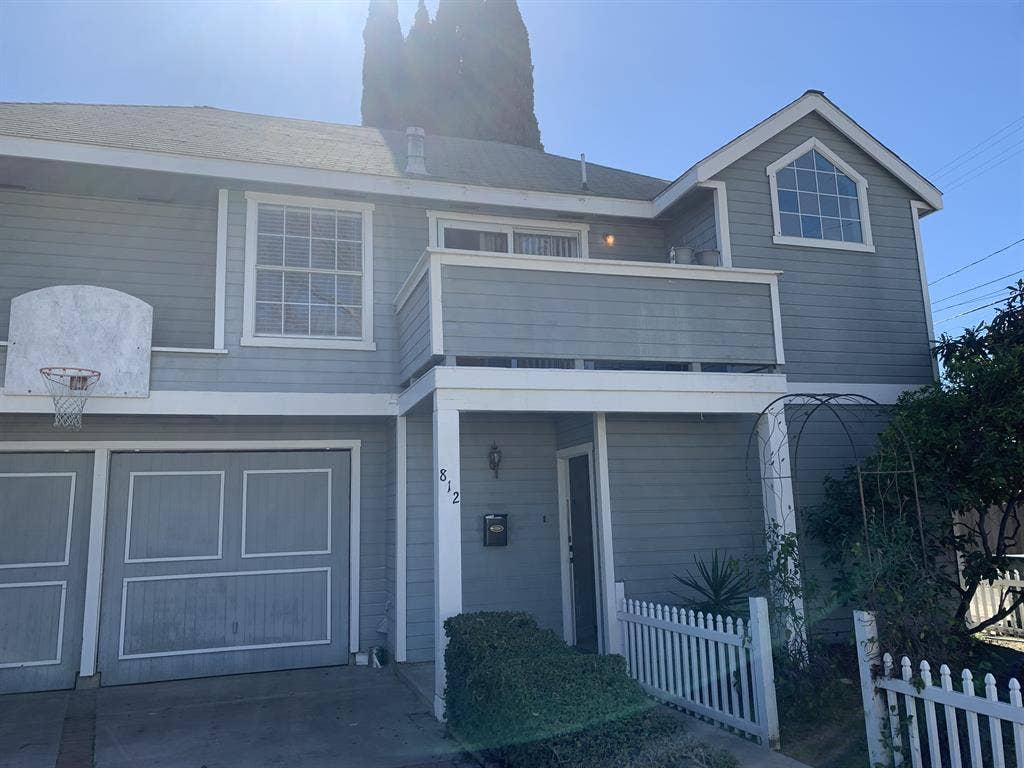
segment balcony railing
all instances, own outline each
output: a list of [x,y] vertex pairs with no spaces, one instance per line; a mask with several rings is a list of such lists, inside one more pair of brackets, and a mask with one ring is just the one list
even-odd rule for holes
[[588,259],[584,260],[427,249],[399,291],[395,303],[400,339],[401,378],[408,379],[438,356],[610,361],[651,361],[772,366],[784,363],[778,290],[778,271]]

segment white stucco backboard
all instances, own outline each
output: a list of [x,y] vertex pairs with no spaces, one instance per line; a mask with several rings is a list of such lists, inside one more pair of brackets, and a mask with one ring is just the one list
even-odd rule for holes
[[48,366],[91,368],[101,372],[101,377],[93,391],[94,396],[145,397],[149,395],[150,366],[153,310],[151,305],[131,295],[107,288],[85,285],[61,285],[23,293],[11,301],[9,338],[4,385],[5,394],[45,394],[46,390],[39,369]]

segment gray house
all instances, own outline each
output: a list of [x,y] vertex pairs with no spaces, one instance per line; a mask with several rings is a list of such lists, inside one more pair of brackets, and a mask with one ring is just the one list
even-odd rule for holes
[[[509,145],[187,107],[0,103],[0,605],[0,692],[69,688],[90,675],[112,684],[351,663],[373,648],[386,647],[399,663],[434,662],[435,692],[444,690],[442,621],[464,610],[525,610],[583,650],[618,650],[614,596],[619,581],[628,596],[671,601],[672,577],[712,550],[763,552],[766,521],[792,528],[792,488],[783,451],[749,451],[760,413],[786,393],[857,392],[884,402],[933,379],[930,318],[918,220],[943,206],[939,191],[818,91],[810,91],[692,166],[671,182]],[[79,432],[58,431],[40,367],[71,366],[99,371]],[[785,410],[776,405],[770,440],[785,447]],[[830,438],[823,435],[815,453],[827,458]]]

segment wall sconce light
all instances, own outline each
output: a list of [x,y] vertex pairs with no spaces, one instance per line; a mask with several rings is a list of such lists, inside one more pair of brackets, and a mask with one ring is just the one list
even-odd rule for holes
[[488,461],[489,467],[493,472],[496,479],[498,477],[499,469],[502,458],[502,453],[496,443],[492,441],[492,445],[488,455]]
[[609,247],[614,246],[615,242],[615,235],[612,233],[607,233],[603,235],[603,241],[605,245]]

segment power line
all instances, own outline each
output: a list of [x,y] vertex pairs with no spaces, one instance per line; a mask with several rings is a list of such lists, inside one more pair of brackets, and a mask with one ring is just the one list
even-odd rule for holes
[[1024,125],[1020,125],[987,146],[975,152],[950,166],[944,171],[934,174],[932,178],[939,178],[963,172],[965,168],[969,169],[971,165],[984,163],[986,154],[994,150],[1001,151],[998,146],[1008,140],[1012,140],[1019,137],[1022,130],[1024,130]]
[[1024,241],[1024,236],[1012,243],[981,258],[967,264],[928,283],[929,287],[938,283],[973,266],[1001,253],[1019,244]]
[[935,325],[940,325],[955,319],[972,314],[986,308],[998,305],[1003,303],[1003,300],[998,300],[993,302],[976,307],[972,309],[946,318],[935,323]]
[[934,170],[930,175],[934,177],[942,175],[954,164],[962,158],[971,153],[976,149],[987,143],[992,139],[1018,123],[1024,121],[1024,114],[996,131],[988,137],[979,142],[944,165]]
[[941,311],[947,311],[957,307],[975,303],[978,301],[998,296],[1005,295],[1005,291],[999,290],[975,296],[964,301],[948,305],[940,308],[938,307],[933,308]]
[[1010,148],[1017,150],[1009,154],[1002,154],[990,159],[987,164],[976,168],[973,174],[969,173],[966,178],[962,176],[955,180],[946,190],[947,193],[952,191],[958,188],[993,169],[1003,164],[1024,151],[1024,141]]
[[984,282],[949,295],[940,299],[936,299],[931,302],[933,305],[945,302],[949,299],[971,292],[977,289],[1015,276],[1019,274],[1024,273],[1024,269],[1022,269],[994,279]]

